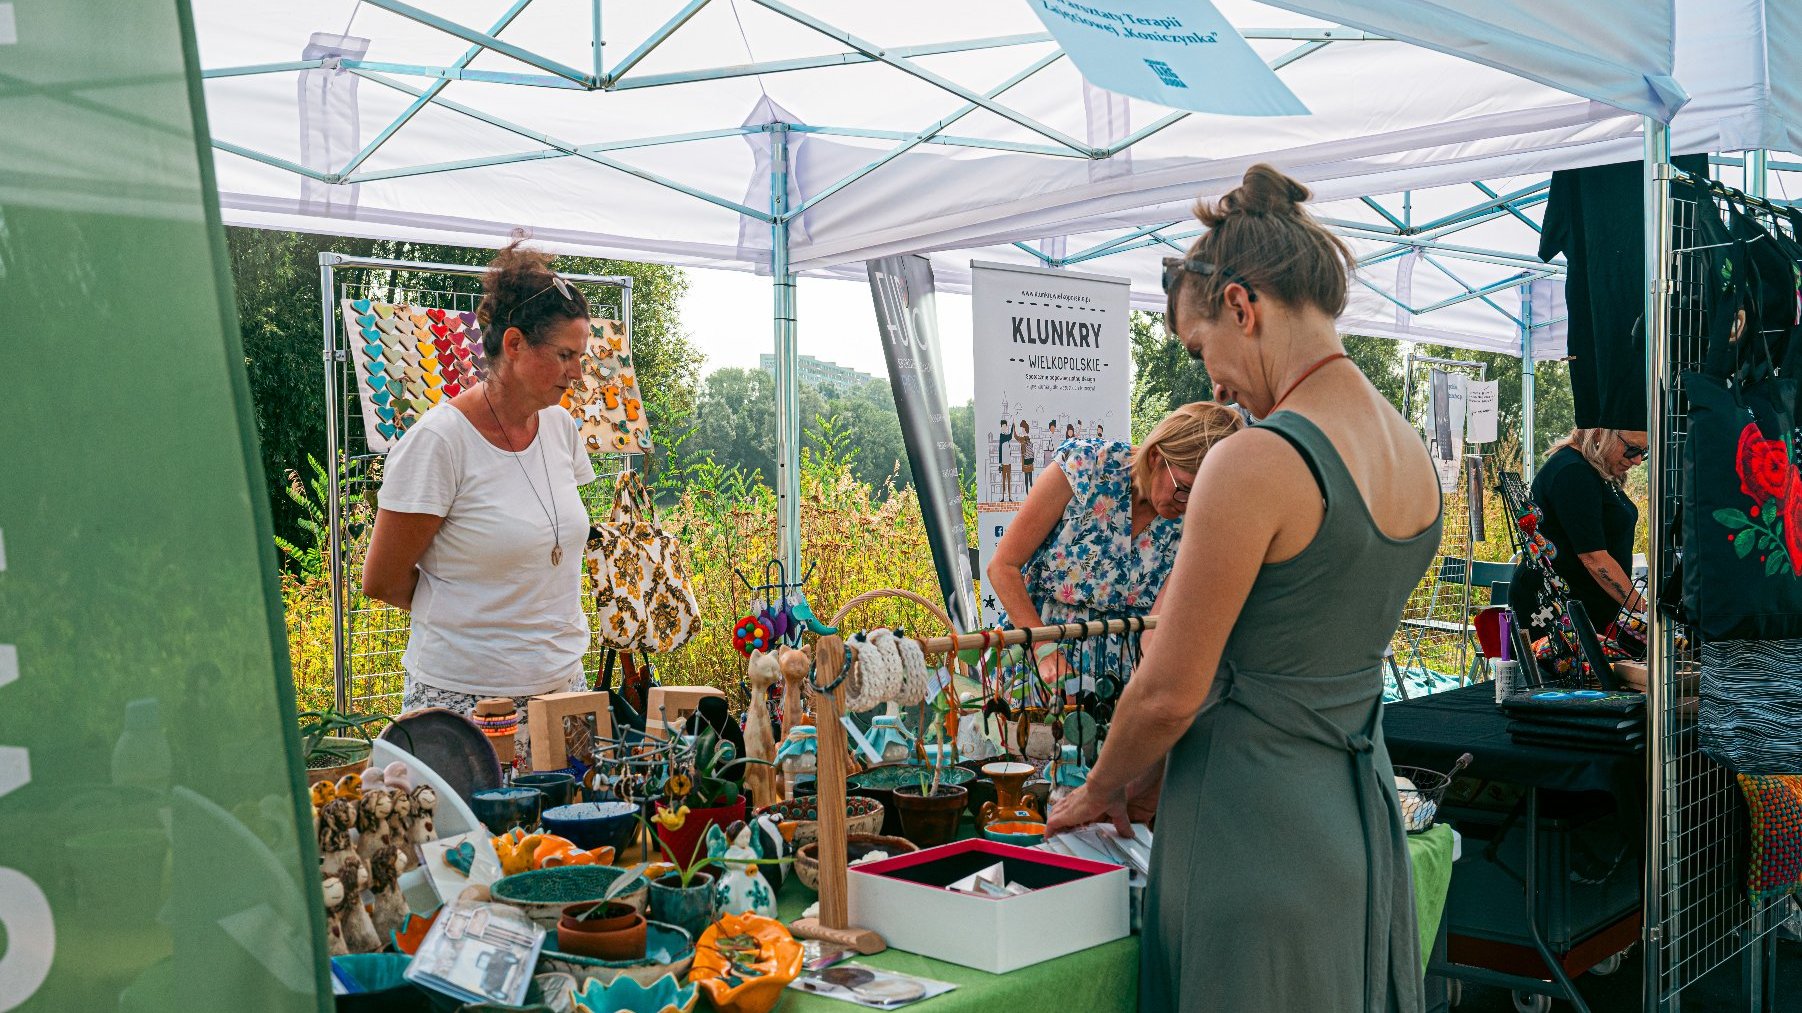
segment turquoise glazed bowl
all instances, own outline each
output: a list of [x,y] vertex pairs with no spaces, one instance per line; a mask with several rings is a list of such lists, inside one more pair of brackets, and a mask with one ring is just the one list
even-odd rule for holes
[[1008,820],[1010,821],[996,821],[982,828],[982,837],[992,841],[1024,847],[1037,846],[1043,842],[1046,834],[1046,825],[1040,822]]
[[637,826],[637,807],[631,803],[620,801],[582,802],[546,809],[541,816],[541,823],[546,832],[565,838],[585,850],[611,845],[620,853],[630,841]]
[[[619,867],[591,865],[568,865],[526,872],[504,877],[491,885],[491,895],[494,900],[519,908],[536,922],[554,932],[562,908],[574,904],[599,902],[609,887],[628,870]],[[648,891],[641,879],[640,884],[613,899],[643,911]]]

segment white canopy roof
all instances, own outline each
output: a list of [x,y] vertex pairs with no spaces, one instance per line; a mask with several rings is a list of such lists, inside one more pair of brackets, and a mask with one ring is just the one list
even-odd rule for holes
[[[1323,215],[1345,222],[1361,257],[1393,250],[1400,200],[1384,200],[1381,214],[1359,198],[1442,187],[1444,213],[1489,199],[1469,184],[1486,180],[1498,195],[1531,188],[1548,169],[1639,157],[1639,113],[1664,114],[1690,96],[1673,123],[1673,150],[1802,149],[1802,84],[1775,69],[1798,48],[1800,14],[1754,0],[1680,0],[1671,8],[1609,0],[1535,7],[1531,18],[1470,0],[1365,5],[1317,0],[1276,6],[1229,0],[1218,5],[1312,112],[1308,116],[1251,118],[1179,113],[1088,87],[1023,2],[872,4],[858,0],[641,0],[628,4],[549,0],[431,0],[429,13],[394,0],[278,4],[263,0],[198,0],[195,5],[224,216],[235,225],[496,246],[520,228],[555,251],[768,271],[771,146],[785,123],[790,165],[786,208],[805,209],[790,225],[791,268],[807,274],[859,276],[863,259],[898,252],[933,252],[942,279],[955,287],[973,255],[991,259],[1017,241],[1061,243],[1067,256],[1162,223],[1185,221],[1195,196],[1224,192],[1252,162],[1271,161],[1316,188]],[[1367,278],[1346,328],[1477,347],[1516,348],[1520,293],[1472,296],[1527,266],[1469,261],[1453,265],[1391,254]],[[1141,305],[1158,306],[1156,256],[1168,246],[1090,261],[1087,269],[1133,277]],[[1532,226],[1496,208],[1485,241],[1447,240],[1531,257]],[[1465,301],[1413,319],[1396,302],[1418,309],[1464,295]],[[604,59],[594,59],[592,13],[601,8]],[[1582,40],[1577,50],[1548,46],[1560,38]],[[1424,46],[1475,53],[1475,63]],[[1563,315],[1548,291],[1545,318]]]

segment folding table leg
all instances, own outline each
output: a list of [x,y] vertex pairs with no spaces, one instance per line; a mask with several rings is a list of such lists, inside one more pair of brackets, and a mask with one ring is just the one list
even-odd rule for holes
[[1557,959],[1543,939],[1538,922],[1536,890],[1539,860],[1538,841],[1539,828],[1538,817],[1539,787],[1529,785],[1527,801],[1527,837],[1528,859],[1526,863],[1526,911],[1529,931],[1534,944],[1551,975],[1552,995],[1564,998],[1580,1013],[1589,1013],[1589,1008],[1562,967],[1561,961]]

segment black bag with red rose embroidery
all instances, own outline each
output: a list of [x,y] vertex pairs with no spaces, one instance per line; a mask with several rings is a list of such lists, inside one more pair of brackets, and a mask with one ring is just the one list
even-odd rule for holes
[[1758,301],[1758,263],[1746,255],[1745,240],[1731,235],[1715,213],[1713,199],[1698,194],[1696,222],[1698,252],[1682,265],[1701,277],[1699,304],[1674,310],[1700,320],[1707,333],[1703,369],[1682,373],[1682,390],[1688,413],[1682,484],[1682,578],[1684,609],[1693,630],[1705,641],[1802,639],[1802,477],[1795,437],[1797,381],[1777,373],[1773,358],[1791,321],[1766,320]]

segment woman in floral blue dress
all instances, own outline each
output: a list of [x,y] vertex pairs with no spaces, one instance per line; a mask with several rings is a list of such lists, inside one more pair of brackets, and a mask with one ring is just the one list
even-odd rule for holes
[[[1142,616],[1151,610],[1174,562],[1190,487],[1208,449],[1243,426],[1239,412],[1215,402],[1196,402],[1179,407],[1157,425],[1138,447],[1119,441],[1066,439],[1034,484],[986,569],[988,586],[1003,608],[1002,624],[1022,628],[1103,617]],[[1038,669],[1049,685],[1062,677],[1069,692],[1097,691],[1105,700],[1118,692],[1119,685],[1094,685],[1094,673],[1073,674],[1068,655],[1051,644],[1038,646]],[[1123,683],[1124,673],[1109,671],[1110,680]]]

